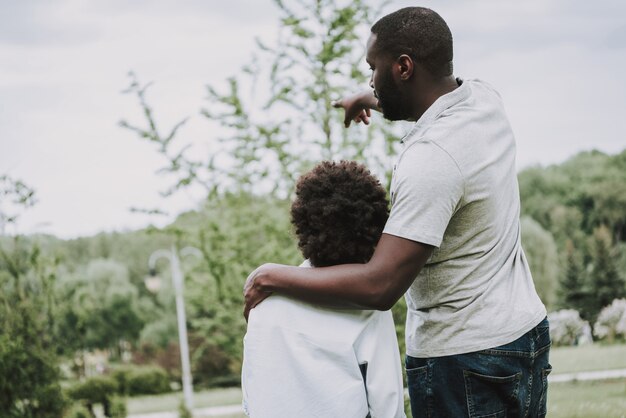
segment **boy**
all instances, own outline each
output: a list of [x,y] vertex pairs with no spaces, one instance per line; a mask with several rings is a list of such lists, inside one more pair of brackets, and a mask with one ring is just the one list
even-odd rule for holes
[[[398,344],[391,312],[315,306],[275,294],[250,312],[247,333],[244,339],[244,361],[242,375],[245,412],[253,418],[331,417],[344,418],[390,418],[403,417],[403,389]],[[323,162],[299,179],[296,188],[296,198],[291,207],[292,220],[305,261],[300,268],[321,267],[349,263],[366,263],[372,255],[388,216],[388,204],[385,191],[365,167],[354,162]]]

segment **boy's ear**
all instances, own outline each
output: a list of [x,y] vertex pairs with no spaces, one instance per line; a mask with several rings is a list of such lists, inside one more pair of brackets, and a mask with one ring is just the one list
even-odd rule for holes
[[401,81],[408,81],[413,75],[415,69],[415,65],[411,57],[406,54],[402,54],[397,58],[394,66],[395,72],[396,77]]

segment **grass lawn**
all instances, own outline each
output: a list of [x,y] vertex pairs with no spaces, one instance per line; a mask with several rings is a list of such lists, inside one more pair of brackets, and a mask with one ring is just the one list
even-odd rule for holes
[[[611,418],[626,417],[626,379],[619,380],[561,383],[554,383],[549,386],[548,407],[548,418]],[[181,393],[156,396],[149,396],[132,398],[128,399],[128,413],[132,414],[162,411],[175,411],[182,397]],[[196,392],[194,398],[194,402],[197,407],[202,407],[232,404],[239,404],[241,397],[241,392],[239,388],[219,389]],[[221,417],[224,418],[245,418],[244,414],[236,414]]]
[[[557,383],[550,384],[548,417],[604,417],[626,417],[626,379],[609,381]],[[554,368],[554,374],[584,371],[620,369],[626,368],[626,344],[606,346],[596,344],[588,346],[552,348],[550,362]],[[182,392],[162,395],[128,398],[128,414],[134,414],[165,411],[176,411],[182,398]],[[241,404],[241,389],[235,388],[197,391],[194,395],[194,405],[199,408],[204,407]],[[225,418],[240,418],[245,415],[233,415]]]
[[564,347],[552,348],[550,354],[550,362],[553,367],[553,374],[600,370],[622,369],[626,369],[626,344],[619,344],[606,346],[597,344],[592,345],[576,347]]
[[[128,398],[127,407],[129,414],[136,414],[152,412],[169,411],[176,411],[183,397],[182,391],[176,393],[172,393],[160,395],[134,397]],[[242,399],[240,388],[227,388],[223,389],[213,389],[194,392],[194,408],[240,404]],[[235,415],[233,418],[239,416]]]
[[613,380],[560,383],[550,383],[548,397],[548,412],[547,417],[552,418],[613,418],[626,417],[626,379]]

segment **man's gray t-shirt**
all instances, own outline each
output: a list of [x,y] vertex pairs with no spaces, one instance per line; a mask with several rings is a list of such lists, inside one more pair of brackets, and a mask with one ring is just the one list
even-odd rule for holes
[[519,193],[515,165],[515,140],[498,93],[485,83],[477,80],[465,80],[457,89],[439,98],[421,117],[403,141],[403,149],[394,168],[391,189],[391,214],[383,232],[437,247],[405,295],[407,301],[406,344],[407,354],[414,357],[435,357],[471,352],[506,344],[520,337],[539,323],[546,315],[545,307],[537,295],[521,244],[519,215],[520,211]]

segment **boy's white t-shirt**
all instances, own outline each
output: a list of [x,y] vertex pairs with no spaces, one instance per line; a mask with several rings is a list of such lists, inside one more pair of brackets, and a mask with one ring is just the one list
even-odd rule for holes
[[390,216],[383,232],[437,247],[405,295],[407,303],[406,348],[408,355],[421,358],[445,356],[478,351],[509,343],[529,331],[546,316],[546,309],[537,295],[520,239],[520,205],[515,156],[515,140],[500,97],[493,88],[480,80],[465,80],[458,88],[436,100],[417,122],[406,137],[392,176]]
[[370,414],[372,418],[404,418],[404,394],[398,344],[391,312],[323,308],[278,295],[272,295],[250,312],[247,332],[244,338],[244,359],[242,369],[242,380],[244,411],[253,418],[364,418]]

